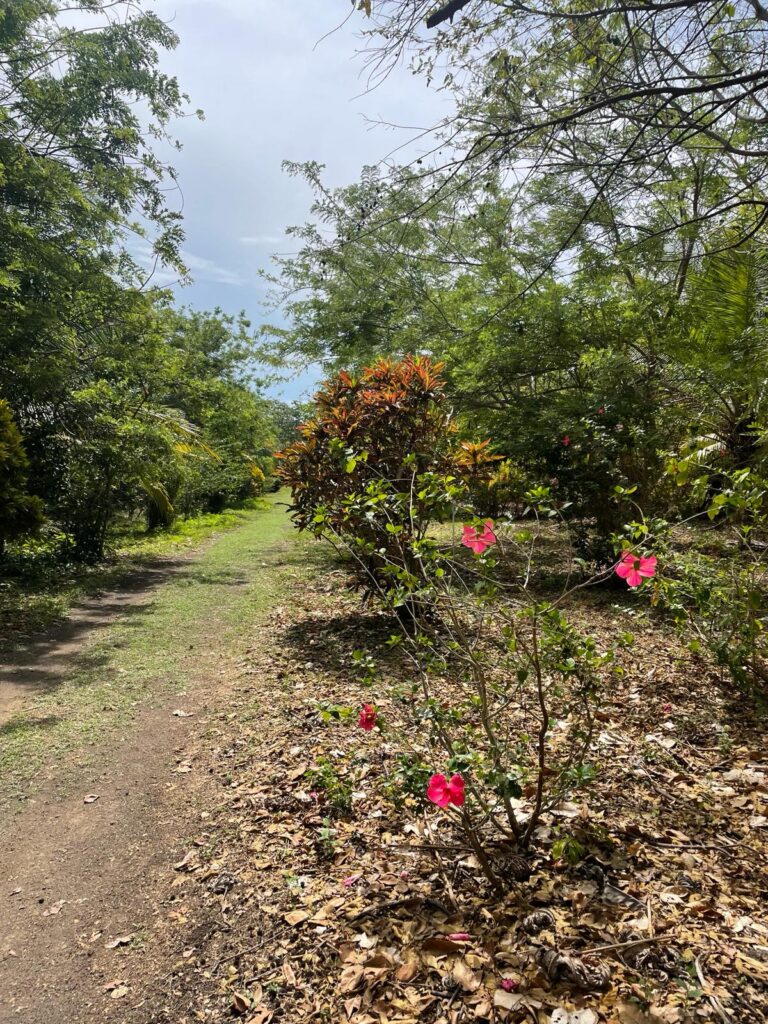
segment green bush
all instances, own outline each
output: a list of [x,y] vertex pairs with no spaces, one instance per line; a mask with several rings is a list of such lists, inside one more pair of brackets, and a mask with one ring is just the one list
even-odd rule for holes
[[317,417],[299,428],[303,438],[279,454],[279,475],[292,491],[291,516],[298,527],[352,549],[361,581],[371,590],[389,584],[394,573],[412,574],[423,549],[430,544],[427,534],[430,524],[450,514],[453,503],[466,492],[453,440],[455,430],[445,395],[440,365],[433,365],[428,359],[409,356],[401,362],[379,361],[356,378],[343,371],[327,383],[316,397]]
[[4,551],[6,542],[35,533],[43,522],[42,501],[28,491],[29,462],[22,442],[22,436],[15,422],[9,404],[0,398],[0,556]]

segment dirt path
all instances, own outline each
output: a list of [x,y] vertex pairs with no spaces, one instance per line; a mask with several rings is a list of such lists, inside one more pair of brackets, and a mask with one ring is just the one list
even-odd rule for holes
[[[0,862],[0,1022],[20,1021],[37,1024],[53,1014],[58,1024],[78,1024],[121,1017],[123,995],[115,938],[140,947],[159,915],[159,879],[175,849],[181,857],[190,840],[192,813],[210,782],[196,769],[194,751],[233,690],[236,661],[248,646],[253,629],[279,595],[280,573],[293,544],[285,514],[276,509],[255,515],[243,526],[223,536],[157,590],[157,578],[106,602],[106,609],[87,608],[52,640],[35,644],[18,667],[19,687],[44,687],[45,692],[23,702],[27,714],[7,722],[0,738],[18,756],[2,781],[6,806]],[[94,703],[83,698],[83,690],[110,685],[110,696],[93,729],[83,732],[83,720],[94,713]],[[34,778],[24,776],[30,758],[40,766]],[[13,797],[20,785],[27,802],[21,809]],[[44,668],[36,665],[35,657],[49,658]],[[13,773],[22,779],[7,790]],[[55,717],[50,734],[44,723]]]
[[0,666],[0,727],[21,711],[29,700],[53,689],[67,678],[77,657],[98,631],[110,625],[130,608],[145,604],[150,601],[155,590],[172,575],[190,565],[195,555],[177,559],[159,559],[156,565],[132,574],[121,587],[80,602],[61,625],[18,646],[12,653],[2,655]]

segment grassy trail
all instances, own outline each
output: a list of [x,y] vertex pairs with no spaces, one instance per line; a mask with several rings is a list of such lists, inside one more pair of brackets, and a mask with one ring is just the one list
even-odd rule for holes
[[[124,968],[121,951],[107,940],[123,935],[141,961],[144,944],[174,908],[172,867],[199,838],[201,809],[215,804],[214,778],[201,762],[202,753],[229,762],[221,725],[235,715],[240,688],[253,682],[242,669],[249,650],[259,649],[261,631],[285,594],[287,579],[311,570],[312,557],[293,532],[278,495],[264,511],[250,512],[242,525],[215,538],[192,559],[174,568],[161,585],[96,628],[85,630],[77,646],[58,658],[57,680],[47,679],[47,691],[26,699],[22,710],[0,730],[0,824],[4,839],[0,853],[0,887],[4,894],[0,971],[0,1021],[38,1024],[53,1007],[60,1024],[83,1024],[121,1017],[127,1006],[114,1001],[129,991],[114,980]],[[269,672],[261,682],[270,693]]]
[[0,796],[22,796],[58,767],[62,756],[77,755],[78,763],[92,762],[99,757],[99,748],[117,731],[126,732],[138,711],[174,693],[181,695],[191,681],[209,673],[212,684],[223,669],[231,646],[279,593],[281,567],[295,555],[296,543],[289,521],[276,495],[268,509],[249,513],[242,525],[218,536],[198,554],[176,566],[157,589],[124,607],[95,626],[90,621],[76,640],[62,647],[57,636],[29,645],[26,651],[4,658],[2,679],[23,679],[28,693],[21,710],[0,727]]

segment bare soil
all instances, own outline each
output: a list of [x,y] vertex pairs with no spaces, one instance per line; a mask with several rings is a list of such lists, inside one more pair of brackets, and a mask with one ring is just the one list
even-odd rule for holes
[[[168,653],[187,682],[183,693],[157,690],[128,725],[109,733],[95,751],[72,750],[55,765],[46,767],[45,780],[22,806],[8,800],[2,810],[0,860],[0,1022],[39,1024],[51,1017],[59,1024],[76,1024],[123,1019],[127,1009],[121,967],[126,949],[151,974],[152,937],[157,928],[173,862],[183,855],[200,808],[215,798],[210,777],[195,764],[195,750],[204,745],[213,715],[228,705],[237,679],[233,667],[239,648],[221,628],[220,608],[210,608],[200,621],[187,622],[176,651]],[[77,671],[79,659],[95,637],[170,582],[180,568],[194,565],[193,558],[166,562],[129,580],[124,587],[78,606],[66,623],[7,657],[0,676],[3,720],[22,709],[43,690],[53,688]],[[247,551],[268,574],[290,546],[280,538],[277,545]],[[248,599],[246,572],[227,588],[227,602]],[[150,612],[140,628],[152,630]],[[252,614],[254,626],[264,610]]]

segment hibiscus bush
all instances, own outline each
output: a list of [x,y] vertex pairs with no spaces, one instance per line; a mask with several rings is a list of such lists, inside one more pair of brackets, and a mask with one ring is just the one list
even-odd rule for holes
[[[519,871],[519,855],[532,841],[555,837],[544,817],[569,793],[592,780],[596,770],[590,759],[595,717],[603,686],[619,668],[616,643],[600,644],[569,622],[565,609],[576,588],[585,584],[575,553],[563,560],[563,589],[543,600],[537,566],[539,543],[548,533],[544,526],[557,512],[545,487],[529,494],[532,522],[525,525],[475,518],[455,530],[454,544],[425,549],[412,579],[393,576],[384,596],[394,603],[404,601],[403,588],[412,587],[431,614],[420,616],[415,629],[392,636],[391,644],[401,649],[411,670],[395,695],[412,723],[401,736],[407,764],[397,769],[411,793],[416,779],[426,801],[442,809],[459,826],[488,881],[501,892],[509,875]],[[637,542],[632,549],[619,543],[619,556],[601,578],[614,575],[633,591],[656,585],[656,558]],[[365,705],[360,712],[359,727],[371,732],[379,725],[374,705]],[[375,687],[375,671],[367,675]]]

